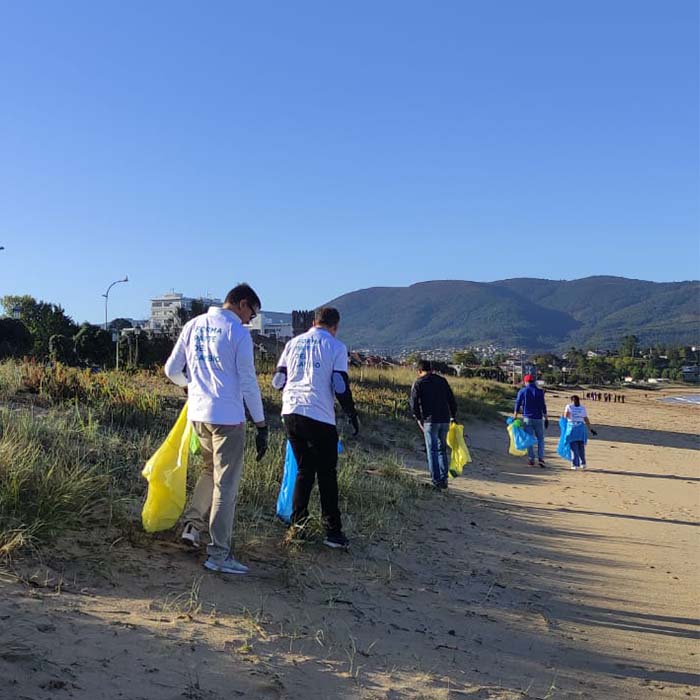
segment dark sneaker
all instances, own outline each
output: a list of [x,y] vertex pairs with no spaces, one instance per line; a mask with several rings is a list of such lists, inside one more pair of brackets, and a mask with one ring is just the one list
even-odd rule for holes
[[349,547],[349,541],[345,535],[341,533],[337,534],[330,534],[325,537],[323,544],[331,548],[338,549],[342,549],[347,550]]
[[546,466],[545,461],[542,459],[539,460],[539,465],[541,468],[545,468]]
[[536,466],[535,465],[535,463],[534,459],[529,459],[528,461],[528,465],[532,467]]

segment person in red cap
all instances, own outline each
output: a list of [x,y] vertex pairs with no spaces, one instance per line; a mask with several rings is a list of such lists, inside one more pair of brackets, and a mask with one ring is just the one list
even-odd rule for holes
[[[519,413],[522,413],[525,430],[537,438],[539,467],[545,467],[544,453],[545,451],[544,432],[548,425],[547,410],[543,390],[537,387],[534,376],[528,373],[523,379],[525,386],[519,390],[515,403],[513,417],[517,418]],[[528,462],[530,466],[534,466],[535,462],[534,446],[528,446]]]

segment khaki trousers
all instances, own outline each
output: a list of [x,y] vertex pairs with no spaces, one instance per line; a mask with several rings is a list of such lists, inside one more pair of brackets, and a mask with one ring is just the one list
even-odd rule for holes
[[199,531],[207,530],[207,518],[211,542],[207,549],[209,557],[216,561],[223,561],[230,553],[235,510],[238,489],[243,467],[245,436],[245,423],[234,425],[222,425],[199,422],[192,422],[201,444],[204,467],[192,494],[190,505],[183,515],[185,523],[192,523]]

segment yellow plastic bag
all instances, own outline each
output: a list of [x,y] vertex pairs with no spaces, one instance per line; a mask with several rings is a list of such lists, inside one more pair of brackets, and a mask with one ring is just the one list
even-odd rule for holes
[[455,477],[461,475],[464,466],[472,461],[468,448],[464,439],[463,426],[452,421],[449,428],[446,440],[448,445],[451,449],[451,453],[449,469],[450,476]]
[[527,449],[519,450],[515,445],[515,441],[513,433],[517,426],[511,423],[507,426],[507,430],[509,437],[510,444],[509,445],[509,453],[515,456],[522,456],[527,454]]
[[148,481],[148,493],[142,512],[142,522],[144,528],[148,533],[168,529],[174,526],[182,513],[185,506],[187,469],[192,426],[187,419],[187,404],[185,404],[175,424],[162,444],[145,465],[141,475]]

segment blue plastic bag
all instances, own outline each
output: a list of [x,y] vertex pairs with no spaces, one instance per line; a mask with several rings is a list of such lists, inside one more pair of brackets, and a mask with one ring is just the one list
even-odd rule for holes
[[587,443],[588,436],[585,424],[581,423],[573,423],[561,416],[559,423],[560,429],[560,437],[557,449],[558,455],[567,461],[571,459],[571,453],[570,442],[581,441]]
[[523,428],[520,419],[514,419],[510,416],[506,421],[508,428],[508,432],[511,438],[511,453],[518,455],[524,454],[528,447],[535,445],[537,442],[536,436]]
[[567,439],[568,421],[565,417],[561,417],[559,421],[560,433],[560,437],[557,449],[558,455],[567,461],[571,459],[571,451],[569,443]]
[[[279,519],[286,523],[290,523],[293,507],[293,498],[298,469],[296,459],[290,442],[287,439],[285,457],[284,470],[282,482],[278,496],[276,510],[276,514]],[[339,454],[343,452],[342,442],[339,439],[337,449]]]
[[283,479],[277,501],[276,513],[278,518],[287,523],[289,523],[291,519],[294,491],[298,468],[297,463],[292,448],[291,443],[287,440],[286,448]]

